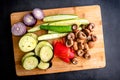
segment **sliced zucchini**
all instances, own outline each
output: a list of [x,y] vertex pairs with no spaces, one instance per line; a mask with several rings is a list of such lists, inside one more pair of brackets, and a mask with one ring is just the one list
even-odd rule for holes
[[42,41],[38,43],[35,49],[35,55],[39,56],[40,49],[44,46],[46,46],[44,45],[50,46],[51,49],[53,49],[53,46],[47,41]]
[[22,58],[21,61],[23,64],[23,62],[26,57],[35,55],[34,52],[30,52],[26,53]]
[[49,61],[53,58],[53,52],[51,48],[52,47],[47,46],[43,46],[40,51],[39,55],[40,59],[44,62],[48,62]]
[[43,40],[55,39],[63,37],[67,35],[69,33],[54,33],[52,34],[45,34],[38,37],[38,41]]
[[24,36],[20,39],[19,43],[19,47],[21,51],[26,52],[32,51],[36,46],[37,45],[37,41],[32,37],[28,36]]
[[25,36],[30,36],[34,38],[36,41],[37,39],[37,35],[34,33],[26,33]]
[[50,63],[48,62],[44,63],[46,62],[40,61],[39,65],[38,63],[38,68],[41,69],[48,69],[50,67]]
[[23,61],[23,64],[22,65],[24,69],[29,70],[35,69],[38,65],[38,59],[34,56],[30,56],[26,57]]
[[62,20],[74,19],[78,18],[78,16],[73,14],[60,14],[56,15],[48,16],[44,17],[43,21],[45,22],[49,22]]

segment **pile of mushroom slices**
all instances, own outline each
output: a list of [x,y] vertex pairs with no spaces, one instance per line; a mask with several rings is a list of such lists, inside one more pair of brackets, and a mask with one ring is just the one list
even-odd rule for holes
[[77,24],[73,24],[72,27],[72,32],[69,33],[66,37],[65,43],[67,47],[68,47],[72,48],[75,52],[76,55],[82,57],[86,59],[90,59],[91,57],[90,51],[89,50],[94,47],[95,43],[97,39],[97,36],[94,34],[93,34],[95,26],[95,24],[94,23],[90,23],[87,25],[82,25],[83,29],[82,30],[78,30],[79,25],[78,27]]

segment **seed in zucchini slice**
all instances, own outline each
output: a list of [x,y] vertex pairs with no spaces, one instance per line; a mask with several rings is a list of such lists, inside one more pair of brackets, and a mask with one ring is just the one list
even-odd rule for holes
[[29,36],[24,36],[20,39],[19,43],[19,47],[21,51],[26,52],[32,51],[36,46],[37,45],[37,41],[33,38]]
[[31,70],[36,68],[38,64],[38,59],[34,56],[30,56],[26,57],[23,61],[23,65],[22,63],[23,68],[27,70]]
[[40,58],[43,62],[47,62],[51,60],[53,57],[53,53],[52,49],[48,46],[43,46],[40,51],[39,58],[40,56]]
[[46,41],[42,41],[38,43],[35,49],[35,55],[39,56],[40,49],[44,46],[46,46],[44,45],[50,46],[51,49],[53,49],[53,46],[48,42]]
[[40,61],[39,65],[38,63],[38,68],[41,69],[48,69],[50,67],[50,63],[48,62],[45,63],[45,62]]
[[23,62],[26,57],[35,55],[35,53],[33,52],[29,52],[25,54],[22,58],[21,62],[23,63]]

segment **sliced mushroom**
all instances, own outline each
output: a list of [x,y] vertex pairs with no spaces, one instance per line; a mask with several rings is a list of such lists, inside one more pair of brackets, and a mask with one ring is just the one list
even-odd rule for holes
[[80,42],[78,44],[78,49],[84,49],[84,43]]
[[77,24],[73,24],[72,26],[72,30],[73,32],[77,32],[78,29],[78,25]]
[[75,40],[73,43],[73,48],[76,52],[78,49],[78,44]]
[[72,59],[72,63],[75,64],[79,63],[78,62],[77,58],[76,57]]
[[86,53],[82,56],[86,59],[90,59],[91,57],[90,53],[88,52],[90,51],[86,51]]
[[72,39],[68,39],[67,41],[66,39],[66,46],[69,47],[73,46],[73,40]]
[[81,57],[84,55],[84,51],[81,49],[77,51],[77,55]]
[[84,50],[89,50],[89,47],[87,43],[84,43]]
[[75,37],[74,33],[70,32],[72,33],[70,33],[67,35],[67,39],[73,39],[74,41]]
[[87,36],[91,35],[91,33],[89,29],[83,29],[83,31]]
[[77,35],[77,39],[78,38],[82,40],[85,40],[87,37],[85,33],[81,31],[79,31]]
[[79,43],[85,43],[87,41],[85,40],[77,39],[75,40]]
[[92,32],[94,30],[95,26],[95,24],[93,23],[89,23],[89,24],[86,28],[90,30]]

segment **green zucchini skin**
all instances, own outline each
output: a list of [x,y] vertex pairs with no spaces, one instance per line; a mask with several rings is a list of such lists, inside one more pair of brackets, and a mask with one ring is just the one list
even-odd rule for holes
[[47,30],[54,31],[60,33],[64,33],[71,32],[72,31],[72,27],[68,25],[69,26],[63,26],[51,25],[42,25],[39,27],[43,30]]

